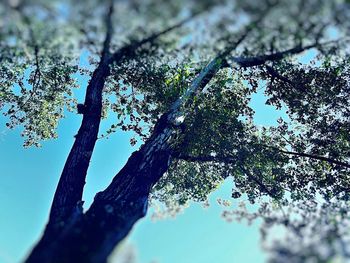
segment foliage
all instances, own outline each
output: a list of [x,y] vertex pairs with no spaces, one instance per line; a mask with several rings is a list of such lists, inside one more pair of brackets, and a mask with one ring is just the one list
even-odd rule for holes
[[64,28],[59,22],[48,17],[39,19],[17,9],[11,11],[2,6],[3,23],[10,23],[6,27],[2,26],[0,30],[2,50],[0,79],[1,83],[0,98],[0,106],[10,121],[6,124],[10,129],[20,124],[25,128],[21,135],[25,137],[24,146],[38,145],[39,141],[56,137],[56,131],[59,119],[64,116],[64,107],[71,108],[74,101],[72,97],[72,88],[77,87],[73,74],[77,72],[78,68],[76,64],[77,59],[74,42],[68,41],[62,35],[67,37],[75,35],[69,28]]

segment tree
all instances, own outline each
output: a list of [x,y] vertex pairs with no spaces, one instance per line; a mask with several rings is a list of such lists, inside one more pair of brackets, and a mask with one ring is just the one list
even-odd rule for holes
[[[172,3],[153,1],[92,1],[82,4],[69,2],[23,1],[7,1],[0,6],[7,26],[1,28],[2,57],[0,103],[4,113],[9,119],[8,126],[24,125],[25,146],[38,145],[39,141],[57,136],[55,131],[66,107],[83,115],[82,123],[64,167],[53,201],[47,226],[41,239],[28,258],[26,262],[105,262],[114,248],[128,234],[135,222],[146,214],[149,199],[164,202],[166,206],[186,204],[189,200],[204,201],[210,192],[228,176],[234,179],[233,198],[240,198],[244,193],[251,203],[259,202],[259,210],[252,215],[245,211],[225,211],[225,217],[264,218],[264,233],[272,226],[284,225],[292,240],[308,238],[307,229],[321,228],[318,244],[308,242],[309,247],[316,247],[321,242],[342,243],[343,234],[339,230],[347,223],[349,182],[349,80],[348,55],[346,34],[349,27],[346,20],[349,3],[340,1],[296,1],[292,6],[286,1],[238,1],[234,4],[223,1],[176,1]],[[132,144],[138,139],[144,140],[143,146],[132,154],[124,167],[105,190],[97,194],[91,207],[84,213],[82,195],[88,167],[98,135],[101,119],[106,118],[109,112],[116,113],[118,121],[101,137],[110,136],[118,128],[135,132]],[[286,110],[288,119],[280,119],[278,127],[260,127],[254,123],[254,113],[249,104],[250,97],[261,87],[265,87],[267,103]],[[304,247],[292,250],[280,243],[273,248],[276,263],[284,256],[294,257],[296,262],[311,258],[326,260],[343,251],[335,250],[325,256],[315,250],[305,255]],[[78,105],[71,94],[76,85],[73,74],[91,75],[84,103]],[[79,50],[86,50],[91,61],[92,70],[78,67]],[[317,56],[308,65],[302,65],[296,58],[309,50],[317,50]],[[195,33],[194,24],[205,30]],[[332,221],[332,229],[322,227]],[[36,18],[30,15],[34,10],[39,14]],[[203,34],[197,40],[195,34]]]

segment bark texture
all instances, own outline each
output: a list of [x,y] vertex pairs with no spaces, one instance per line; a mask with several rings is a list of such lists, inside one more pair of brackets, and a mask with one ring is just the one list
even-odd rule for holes
[[168,115],[166,114],[160,119],[153,135],[148,141],[140,150],[133,153],[124,167],[116,176],[108,188],[97,194],[93,203],[89,210],[84,215],[79,209],[75,214],[75,219],[71,224],[64,227],[62,232],[58,234],[55,239],[52,238],[42,243],[41,248],[33,252],[27,260],[29,262],[106,262],[108,257],[114,248],[130,231],[135,222],[141,218],[146,214],[149,194],[153,186],[165,172],[168,168],[171,162],[171,150],[169,144],[171,138],[175,131],[170,125],[166,124]]

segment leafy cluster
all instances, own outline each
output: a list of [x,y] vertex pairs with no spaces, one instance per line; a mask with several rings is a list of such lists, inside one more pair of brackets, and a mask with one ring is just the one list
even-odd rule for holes
[[10,120],[6,124],[10,129],[20,124],[24,127],[22,134],[25,138],[24,146],[38,145],[41,140],[55,138],[58,122],[64,115],[64,107],[70,109],[74,101],[72,97],[72,89],[77,86],[73,74],[78,71],[74,43],[65,40],[62,36],[72,36],[73,32],[48,18],[41,20],[31,17],[23,11],[4,9],[9,13],[2,19],[14,19],[9,25],[0,29],[2,51],[0,75],[0,105],[4,115]]

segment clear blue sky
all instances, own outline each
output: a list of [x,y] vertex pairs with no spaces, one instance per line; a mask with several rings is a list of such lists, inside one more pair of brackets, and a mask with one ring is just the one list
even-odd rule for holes
[[[0,163],[1,167],[0,188],[0,263],[7,263],[20,262],[40,235],[47,220],[51,201],[63,166],[82,118],[73,114],[68,114],[66,118],[62,120],[59,126],[59,138],[44,143],[42,148],[23,149],[20,135],[20,129],[10,131],[5,128],[5,118],[0,116]],[[216,203],[217,197],[230,199],[230,184],[226,184],[210,196],[211,207],[205,210],[198,204],[192,205],[176,218],[153,222],[150,218],[150,213],[136,225],[127,241],[136,248],[138,263],[149,263],[153,262],[166,263],[210,263],[214,262],[223,263],[235,262],[256,263],[265,262],[266,256],[261,250],[259,242],[260,237],[258,225],[248,226],[244,223],[227,223],[220,216],[222,210]],[[96,147],[89,170],[84,196],[87,205],[91,203],[94,194],[108,185],[114,175],[125,163],[130,154],[134,149],[129,144],[129,134],[119,132],[109,139],[99,140]],[[256,111],[255,119],[257,123],[264,125],[274,125],[276,119],[281,115],[272,107],[264,105],[264,97],[261,92],[254,96],[251,104]],[[81,86],[78,96],[82,96],[87,83],[85,79],[79,78]],[[311,51],[310,55],[303,57],[305,62],[314,55]]]

